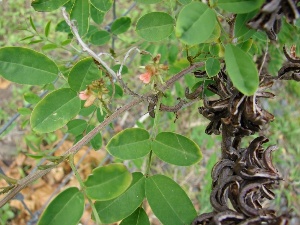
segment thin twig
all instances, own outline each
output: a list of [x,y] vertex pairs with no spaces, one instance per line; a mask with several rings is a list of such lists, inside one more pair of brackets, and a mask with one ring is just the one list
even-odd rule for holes
[[262,63],[261,64],[259,71],[259,75],[261,75],[261,72],[266,61],[266,59],[268,52],[268,42],[266,42],[266,47],[265,52]]
[[103,66],[114,79],[117,79],[116,73],[101,59],[98,55],[87,46],[81,38],[78,32],[78,30],[73,21],[71,21],[65,7],[62,7],[62,13],[64,18],[66,22],[70,27],[72,31],[78,42],[82,48],[82,50],[86,52]]
[[127,59],[130,55],[130,54],[132,51],[136,51],[140,53],[141,51],[136,47],[132,47],[134,48],[130,48],[125,55],[123,60],[117,73],[117,77],[119,82],[122,86],[130,95],[141,98],[143,96],[141,96],[130,89],[124,81],[123,82],[122,75],[122,70]]

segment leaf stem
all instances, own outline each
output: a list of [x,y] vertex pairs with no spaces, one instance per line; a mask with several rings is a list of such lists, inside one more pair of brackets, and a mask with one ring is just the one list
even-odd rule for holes
[[92,201],[87,195],[85,190],[86,188],[80,175],[77,170],[75,166],[74,159],[74,154],[70,154],[69,159],[69,163],[80,185],[81,189],[88,200],[92,209],[93,214],[96,221],[96,224],[99,225],[101,224],[101,222],[98,214],[94,204]]

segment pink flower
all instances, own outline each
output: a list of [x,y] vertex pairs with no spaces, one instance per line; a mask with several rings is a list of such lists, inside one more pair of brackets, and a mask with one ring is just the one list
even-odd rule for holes
[[143,80],[143,83],[148,84],[150,82],[152,74],[150,71],[147,71],[147,72],[140,75],[139,78],[142,82]]
[[86,90],[84,91],[79,92],[79,98],[82,100],[87,100],[90,96],[87,92]]

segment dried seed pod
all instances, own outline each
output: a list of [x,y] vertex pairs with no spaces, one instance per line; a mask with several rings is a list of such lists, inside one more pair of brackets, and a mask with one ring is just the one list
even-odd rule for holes
[[159,110],[162,111],[171,112],[175,112],[179,111],[186,102],[185,100],[180,99],[179,102],[180,103],[178,103],[174,106],[168,106],[161,103],[160,106]]

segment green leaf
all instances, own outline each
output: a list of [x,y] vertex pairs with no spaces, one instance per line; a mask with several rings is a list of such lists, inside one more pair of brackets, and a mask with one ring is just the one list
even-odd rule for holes
[[146,4],[153,4],[161,2],[163,0],[136,0],[136,2]]
[[131,23],[131,19],[128,17],[119,17],[121,18],[116,19],[113,23],[111,27],[111,32],[116,35],[126,32],[130,27]]
[[160,132],[156,137],[151,146],[153,151],[160,159],[164,161],[175,165],[184,166],[188,166],[193,164],[199,161],[202,157],[201,151],[196,143],[184,136],[175,133],[169,132]]
[[38,225],[77,225],[82,217],[84,210],[84,197],[83,193],[79,191],[76,187],[72,187],[65,190],[59,194],[52,200],[43,213],[39,221],[38,220]]
[[205,42],[210,38],[213,33],[216,26],[217,21],[216,17],[215,12],[211,9],[205,4],[200,2],[193,2],[184,6],[180,12],[176,24],[176,36],[185,44],[189,45],[193,45]]
[[184,5],[191,3],[192,0],[178,0],[178,2]]
[[70,0],[35,0],[33,1],[32,1],[31,5],[34,9],[36,11],[44,11],[48,12],[53,11],[57,9],[62,6]]
[[0,75],[6,79],[16,83],[22,84],[37,85],[42,85],[47,84],[53,82],[57,78],[59,70],[56,64],[49,58],[43,54],[30,49],[19,47],[5,47],[0,49]]
[[[101,133],[97,133],[91,140],[90,142],[94,150],[99,150],[102,146],[102,138]],[[89,125],[87,129],[87,133],[88,133],[96,127],[92,125]]]
[[219,43],[215,43],[217,44],[212,44],[209,46],[209,50],[210,54],[212,54],[214,56],[218,56],[221,49],[221,44]]
[[43,46],[42,49],[44,51],[56,49],[58,46],[55,44],[47,44]]
[[104,30],[102,30],[94,32],[91,36],[90,41],[93,45],[100,46],[106,44],[110,39],[111,38],[109,32],[108,32]]
[[66,40],[61,42],[61,45],[64,46],[65,46],[71,43],[72,41],[72,39],[66,39]]
[[139,207],[136,211],[126,218],[119,224],[122,225],[150,225],[150,222],[148,217],[146,213],[143,208]]
[[21,41],[27,40],[32,38],[36,36],[33,35],[29,35],[31,36],[28,36],[20,40]]
[[[118,97],[122,97],[123,95],[123,90],[119,85],[115,84],[114,83],[115,89],[115,95],[116,99]],[[113,90],[112,86],[111,84],[107,86],[107,88],[109,91],[108,95],[110,95],[111,97]]]
[[132,175],[123,164],[114,163],[116,164],[110,164],[106,166],[100,167],[93,170],[91,175],[87,179],[84,183],[86,187],[86,193],[89,198],[103,201],[112,199],[117,197],[120,195],[129,187],[132,180]]
[[113,2],[113,0],[91,0],[91,4],[95,6],[94,7],[101,11],[105,12],[109,11],[112,6]]
[[31,110],[29,108],[23,107],[22,108],[18,108],[18,113],[22,115],[30,115],[31,114]]
[[85,120],[81,119],[76,119],[69,121],[67,124],[68,129],[68,133],[75,134],[73,135],[77,136],[83,133],[84,131],[87,127],[87,122]]
[[127,217],[135,211],[141,204],[145,196],[145,177],[140,172],[136,172],[132,174],[133,178],[130,187],[122,194],[113,200],[101,202],[97,201],[95,204],[96,209],[102,222],[105,223],[112,223],[123,219]]
[[91,7],[90,9],[91,17],[95,23],[100,24],[102,23],[105,15],[105,13],[99,10],[92,5],[89,7]]
[[55,31],[63,32],[67,33],[71,33],[71,30],[67,23],[63,20],[64,21],[60,21],[56,26]]
[[237,46],[243,50],[243,51],[248,52],[251,48],[253,43],[253,39],[248,39],[248,40],[238,44]]
[[[117,72],[119,71],[121,64],[117,64],[115,65],[111,68],[114,72],[118,73]],[[125,65],[123,65],[121,73],[123,75],[128,73],[128,67]]]
[[102,111],[102,113],[99,107],[97,110],[97,116],[96,114],[98,122],[101,123],[103,122],[106,116],[106,112]]
[[241,14],[250,12],[261,7],[265,0],[218,0],[217,2],[217,6],[220,8],[232,13]]
[[229,76],[234,85],[238,90],[244,94],[249,96],[254,94],[258,87],[259,83],[259,78],[257,69],[251,57],[245,52],[238,47],[231,44],[227,44],[225,48],[225,59],[226,67]]
[[169,14],[162,12],[151,12],[141,17],[137,22],[136,27],[136,31],[139,36],[148,41],[151,41],[155,42],[160,41],[170,36],[174,28],[174,20]]
[[77,95],[77,93],[69,88],[63,88],[58,90],[54,91],[49,94],[36,105],[32,112],[30,120],[32,129],[36,132],[43,133],[51,132],[56,130],[62,127],[75,116],[77,115],[80,110],[80,100]]
[[79,92],[85,90],[88,84],[89,86],[92,82],[101,78],[101,73],[91,57],[80,60],[76,63],[71,70],[68,77],[68,82],[71,88],[76,91]]
[[75,0],[70,16],[72,20],[76,20],[76,24],[78,29],[78,32],[80,36],[84,36],[87,32],[89,28],[89,13],[90,9],[89,8],[90,6],[89,1],[85,0]]
[[45,29],[45,36],[48,37],[50,30],[51,25],[51,21],[50,21],[46,24]]
[[30,92],[31,93],[25,93],[24,96],[25,101],[26,101],[31,104],[35,104],[39,102],[41,100],[39,96],[35,94]]
[[169,178],[163,175],[154,175],[156,176],[149,177],[146,181],[146,187],[145,185],[146,193],[146,197],[151,208],[156,217],[164,224],[180,225],[189,224],[194,220],[197,215],[196,211],[191,201],[187,195],[184,191],[176,182]]
[[35,25],[31,16],[30,16],[29,20],[30,19],[31,28],[32,26],[33,30],[37,31],[36,30],[36,29]]
[[82,101],[82,107],[79,113],[79,115],[86,117],[88,116],[95,111],[97,107],[94,105],[94,104],[88,107],[83,107],[84,103],[84,101]]
[[209,77],[213,77],[213,76],[217,75],[220,70],[220,63],[218,59],[212,58],[208,58],[205,63],[205,69]]
[[148,131],[145,130],[140,128],[128,128],[117,134],[111,139],[107,145],[107,151],[112,155],[118,158],[123,159],[134,159],[142,157],[146,155],[150,152],[151,148],[150,139],[149,141],[150,136],[148,132]]
[[35,40],[31,41],[28,43],[29,45],[39,43],[45,41],[42,39],[37,39],[39,40]]
[[246,40],[252,36],[256,31],[253,29],[251,29],[246,25],[249,20],[254,17],[257,13],[257,11],[254,11],[249,13],[243,14],[239,14],[236,16],[234,28],[234,36],[237,37],[243,37],[243,40]]

